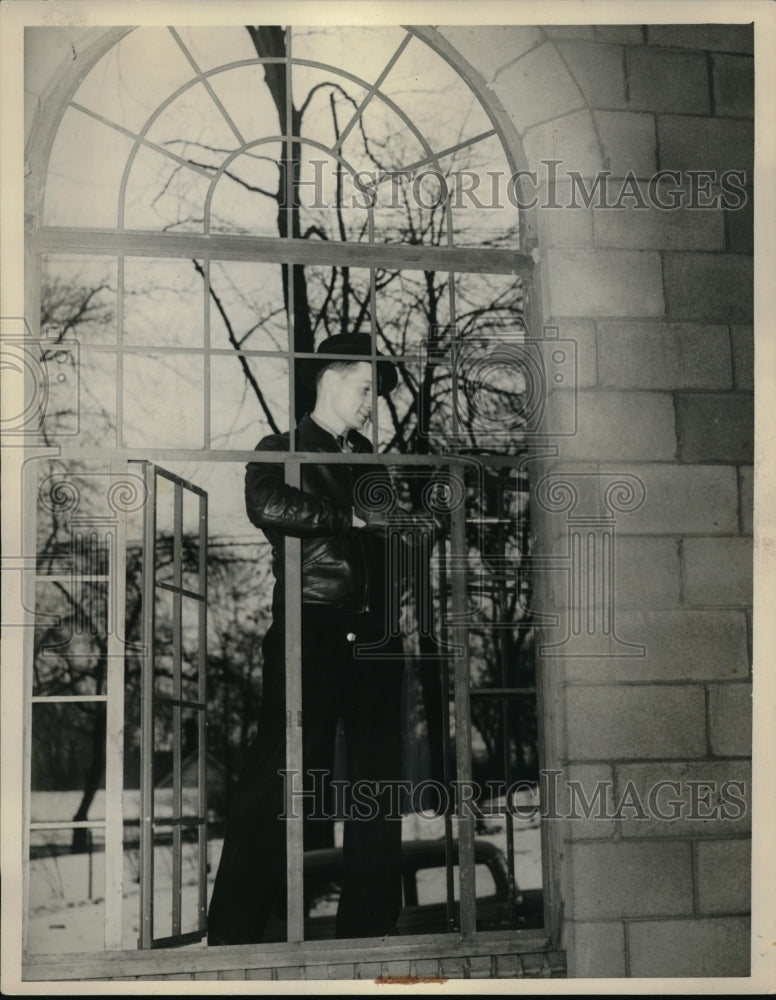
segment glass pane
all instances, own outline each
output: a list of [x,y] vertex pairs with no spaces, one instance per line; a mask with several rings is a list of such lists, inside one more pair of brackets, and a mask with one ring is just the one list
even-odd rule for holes
[[102,831],[87,828],[76,831],[57,829],[30,832],[30,842],[28,950],[34,954],[55,954],[94,951],[103,947],[105,926],[104,835]]
[[[125,804],[124,847],[124,889],[123,912],[123,933],[122,950],[133,950],[137,948],[140,934],[140,835],[139,812],[139,792],[133,792],[131,801],[132,811],[127,810],[128,792],[124,797]],[[137,822],[128,822],[128,820],[137,820]]]
[[[483,695],[472,697],[472,752],[476,770],[481,780],[507,781],[510,785],[515,778],[538,780],[536,716],[536,694],[527,693],[507,696],[503,698]],[[505,730],[508,734],[507,746],[504,737]]]
[[[378,413],[380,451],[420,451],[433,441],[435,450],[441,450],[441,442],[429,436],[428,427],[442,425],[449,415],[437,416],[450,383],[445,381],[446,373],[439,363],[448,356],[453,335],[450,323],[449,289],[447,276],[439,273],[407,270],[397,271],[378,270],[376,275],[377,295],[378,349],[385,354],[406,355],[397,364],[398,384],[388,400],[380,398]],[[448,426],[444,441],[450,435]]]
[[378,451],[383,452],[395,452],[404,453],[415,451],[418,438],[418,423],[417,419],[418,407],[433,389],[433,384],[419,387],[413,371],[417,366],[410,360],[396,363],[398,378],[397,386],[390,395],[390,401],[381,396],[377,402],[378,440]]
[[[532,686],[534,681],[531,661],[533,654],[532,638],[526,636],[526,626],[521,630],[517,621],[514,627],[487,628],[483,626],[476,615],[470,638],[470,665],[472,684],[478,687],[518,687]],[[493,600],[478,587],[471,602],[493,609],[511,604],[511,597],[501,600],[497,597]]]
[[456,338],[452,343],[447,338],[424,355],[421,364],[427,389],[421,399],[421,432],[432,451],[456,450],[510,454],[523,449],[530,422],[540,412],[545,396],[545,363],[542,350],[527,338],[522,318],[522,287],[519,279],[502,280],[497,276],[466,276],[456,277]]
[[32,730],[31,821],[78,821],[103,819],[105,815],[105,702],[69,703],[38,703],[32,705]]
[[[144,502],[137,505],[136,509],[128,512],[126,524],[127,528],[127,544],[130,552],[128,570],[128,574],[137,572],[138,568],[137,560],[139,547],[143,540],[144,519],[146,503],[151,503],[144,497]],[[140,466],[130,466],[136,470],[132,473],[140,482]],[[134,585],[134,577],[128,576],[128,580],[132,577]],[[140,489],[144,491],[144,485]]]
[[175,708],[167,699],[156,698],[154,706],[154,819],[167,818],[175,815],[173,784],[174,770],[174,720]]
[[[428,867],[418,870],[416,876],[417,893],[419,906],[446,902],[446,869],[443,864],[436,867]],[[494,895],[496,886],[493,874],[487,866],[482,864],[475,864],[475,881],[477,897]],[[460,871],[458,865],[453,867],[454,879],[454,899],[459,899],[459,885]]]
[[[521,805],[513,807],[512,814],[504,808],[503,798],[500,803],[502,813],[483,821],[487,832],[478,839],[478,845],[486,845],[492,857],[490,862],[496,883],[495,890],[490,899],[483,899],[478,874],[476,910],[479,929],[495,929],[506,926],[535,928],[543,926],[541,843],[538,794],[521,793]],[[519,807],[521,814],[515,814]]]
[[156,693],[162,695],[173,697],[175,693],[174,688],[174,663],[172,655],[163,655],[155,656],[154,667],[154,684]]
[[175,574],[174,557],[174,532],[175,524],[174,507],[176,486],[172,481],[161,475],[156,475],[155,480],[156,523],[155,536],[155,544],[156,554],[155,565],[156,573],[155,578],[157,582],[173,583]]
[[205,203],[212,179],[209,171],[201,171],[188,164],[147,147],[142,147],[132,162],[124,200],[122,223],[128,229],[188,232],[202,232]]
[[439,152],[459,142],[493,128],[492,123],[472,91],[453,67],[420,39],[413,37],[380,88],[382,94],[392,99],[408,115],[423,134],[434,151]]
[[[140,780],[141,776],[140,759],[141,734],[139,712],[139,697],[137,703],[131,705],[127,714],[124,735],[124,764],[123,799],[124,821],[124,840],[126,851],[139,850],[140,826]],[[135,702],[134,696],[130,701]]]
[[[246,28],[242,26],[234,27],[208,27],[190,27],[176,28],[177,33],[201,70],[205,71],[235,61],[256,58],[256,52]],[[240,95],[240,103],[244,103],[245,89]],[[263,81],[263,68],[256,67],[260,73]],[[211,83],[220,78],[210,76]]]
[[181,885],[181,934],[199,930],[199,835],[197,827],[183,827],[182,834]]
[[[311,60],[326,63],[349,72],[364,79],[367,84],[374,83],[406,35],[405,31],[398,27],[338,26],[320,25],[315,27],[293,26],[293,55],[295,60]],[[295,92],[295,103],[302,95]],[[294,74],[302,69],[295,65]]]
[[[107,572],[107,555],[111,530],[105,523],[115,518],[115,485],[126,478],[113,476],[103,462],[73,462],[50,461],[33,470],[37,477],[37,574],[77,576],[90,572]],[[137,480],[128,479],[134,485]]]
[[182,686],[181,697],[187,700],[199,700],[199,678],[200,666],[199,639],[199,623],[201,602],[185,596],[182,599],[181,629],[182,633]]
[[116,315],[117,263],[115,258],[75,254],[47,254],[41,258],[41,328],[47,338],[57,337],[61,331],[75,338],[81,346],[87,344],[116,345]]
[[126,258],[124,268],[124,342],[137,345],[201,347],[203,343],[204,318],[203,313],[204,291],[203,266],[200,261],[147,258]]
[[[167,29],[162,27],[140,27],[133,30],[107,52],[91,71],[77,91],[76,101],[135,132],[141,129],[155,109],[175,90],[195,74]],[[153,73],[147,70],[153,66]]]
[[288,429],[288,364],[285,358],[259,357],[245,357],[240,355],[235,357],[215,356],[210,358],[211,386],[211,447],[250,450],[264,435]]
[[36,584],[36,607],[33,673],[33,695],[48,695],[105,694],[108,631],[108,582],[66,582],[48,583],[40,579]]
[[[281,178],[278,161],[282,159],[282,145],[275,141],[261,141],[230,162],[216,182],[211,201],[209,219],[209,232],[249,233],[257,236],[276,237],[281,235],[278,228],[278,218]],[[275,135],[278,129],[276,124],[270,131]]]
[[302,144],[300,155],[300,166],[295,204],[299,206],[298,218],[302,233],[314,234],[321,239],[342,240],[357,242],[370,240],[371,213],[367,198],[360,194],[353,180],[351,170],[318,148]]
[[452,212],[455,244],[461,246],[518,246],[519,234],[519,217],[516,203],[520,196],[509,183],[512,174],[499,137],[492,136],[440,160],[440,168],[445,178],[445,185]]
[[183,587],[194,592],[199,592],[200,526],[200,496],[185,488],[182,491],[182,577]]
[[[448,277],[446,273],[409,270],[388,271],[379,268],[376,275],[377,289],[377,318],[381,337],[378,343],[379,349],[385,353],[416,355],[420,348],[430,351],[448,343],[451,338]],[[417,368],[412,374],[417,380]]]
[[470,619],[474,627],[470,639],[472,682],[473,686],[524,687],[533,683],[533,651],[529,627],[530,578],[528,568],[530,534],[528,520],[528,486],[526,474],[519,475],[513,470],[483,468],[477,482],[470,480],[467,491],[467,537],[470,555],[467,588],[469,596]]
[[498,891],[499,899],[478,903],[478,922],[494,928],[501,921],[513,926],[540,927],[543,922],[541,888],[542,884],[541,861],[539,777],[536,724],[536,699],[534,695],[523,694],[507,697],[472,697],[472,742],[474,771],[481,793],[477,802],[483,816],[477,822],[478,844],[485,844],[495,858],[494,867],[498,885],[505,884],[509,892]]
[[200,816],[199,799],[199,736],[200,712],[184,709],[182,715],[182,816],[191,817]]
[[[125,164],[132,148],[132,140],[99,121],[76,109],[68,108],[65,112],[54,141],[46,178],[44,221],[48,226],[87,226],[113,229],[117,225],[120,184]],[[93,151],[93,155],[84,155],[84,150]]]
[[[209,75],[209,82],[226,109],[230,117],[247,143],[280,134],[278,109],[274,103],[266,83],[264,66],[255,62],[253,65],[239,66]],[[207,56],[212,65],[221,66],[237,60],[237,50],[244,48],[250,53],[246,58],[256,58],[256,52],[246,29],[240,28],[238,33],[231,29],[234,46],[230,55],[219,63],[213,62],[213,53],[209,50]],[[207,29],[209,36],[218,34],[219,29]],[[264,154],[265,150],[254,148],[253,152]],[[251,95],[250,101],[245,100],[246,93]],[[208,48],[211,43],[208,37]]]
[[304,902],[305,916],[305,940],[326,938],[335,936],[335,920],[342,888],[343,874],[341,855],[335,855],[334,859],[327,863],[314,860],[308,856],[305,866]]
[[470,337],[488,335],[496,337],[500,341],[522,343],[528,336],[525,328],[523,278],[504,275],[456,274],[455,284],[457,316],[456,334],[459,341],[465,343]]
[[199,165],[217,169],[229,153],[239,148],[240,144],[211,95],[202,83],[194,83],[175,98],[158,117],[147,133],[149,140],[183,158]]
[[80,350],[80,379],[78,403],[78,443],[83,446],[114,447],[117,439],[117,359],[115,353],[94,350],[87,347]]
[[173,868],[172,827],[154,827],[154,875],[152,932],[154,938],[169,937],[172,933],[172,892]]
[[[334,70],[314,68],[294,63],[292,71],[292,78],[295,108],[303,109],[300,133],[306,139],[332,148],[368,92],[364,88],[341,76]],[[330,54],[327,53],[326,63],[330,61]]]
[[286,351],[288,347],[287,316],[284,303],[282,265],[257,262],[211,262],[210,271],[211,296],[210,307],[211,334],[210,341],[212,349],[227,348],[253,350]]
[[77,437],[81,426],[81,397],[89,395],[82,392],[83,383],[91,383],[91,373],[84,369],[84,362],[78,342],[69,338],[42,348],[42,356],[45,360],[45,404],[42,411],[42,430],[47,441]]
[[359,268],[332,268],[308,264],[304,269],[304,278],[310,317],[315,346],[328,337],[346,332],[353,333],[371,333],[370,270]]
[[173,685],[174,599],[173,593],[163,588],[157,588],[155,594],[154,662],[155,689],[158,693],[173,694]]
[[203,358],[186,355],[142,355],[126,354],[124,361],[124,439],[127,447],[198,448],[203,447]]

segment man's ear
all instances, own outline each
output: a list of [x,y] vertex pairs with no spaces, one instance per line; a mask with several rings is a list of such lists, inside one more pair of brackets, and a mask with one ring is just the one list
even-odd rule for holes
[[318,380],[317,389],[317,397],[321,398],[327,393],[331,391],[332,377],[334,373],[332,367],[326,367],[321,373]]

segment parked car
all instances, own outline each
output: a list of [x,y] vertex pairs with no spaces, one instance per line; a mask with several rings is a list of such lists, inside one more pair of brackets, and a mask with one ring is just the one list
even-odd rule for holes
[[[397,928],[399,934],[428,934],[449,932],[447,908],[447,884],[444,839],[405,841],[402,847],[402,875],[403,905]],[[475,839],[475,881],[477,930],[542,927],[543,922],[542,890],[511,890],[505,855],[488,840]],[[335,920],[343,875],[342,848],[326,848],[306,852],[304,856],[305,941],[335,937]],[[273,941],[286,939],[283,907],[278,907],[264,940]],[[454,900],[458,899],[457,843],[454,843],[453,871]]]

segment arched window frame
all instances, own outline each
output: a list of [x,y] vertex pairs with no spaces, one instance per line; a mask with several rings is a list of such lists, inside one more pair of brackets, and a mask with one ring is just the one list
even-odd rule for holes
[[[521,226],[521,249],[506,251],[474,250],[452,246],[422,249],[396,245],[319,247],[289,238],[234,237],[209,234],[146,234],[118,229],[114,232],[64,229],[40,225],[43,184],[42,174],[61,118],[84,77],[98,59],[131,30],[122,28],[110,31],[96,41],[82,64],[52,87],[52,102],[45,102],[30,144],[31,178],[27,188],[28,207],[27,260],[29,317],[39,315],[40,255],[72,248],[76,237],[80,250],[111,254],[147,254],[176,256],[182,253],[202,259],[265,260],[290,266],[323,260],[340,263],[357,263],[369,266],[374,283],[374,268],[379,264],[420,268],[433,264],[452,275],[459,272],[521,273],[535,285],[533,249],[537,246],[530,225]],[[512,168],[517,169],[514,152],[519,146],[504,117],[486,107]],[[181,457],[225,461],[247,461],[254,457],[252,452],[232,450],[214,452],[206,448],[184,453],[174,448],[176,459]],[[165,449],[120,447],[112,450],[114,459],[165,459]],[[451,59],[451,51],[431,29],[411,27],[406,31],[437,49],[446,58]],[[83,458],[106,456],[105,449],[64,449],[63,456],[71,452]],[[417,456],[416,464],[449,464],[451,456]],[[306,352],[294,352],[289,330],[289,362],[310,355]],[[527,306],[534,316],[538,315],[538,295],[533,294]],[[289,418],[293,421],[293,376],[289,383]],[[493,456],[488,460],[497,465],[507,465],[514,459]],[[461,674],[461,710],[465,711],[467,694]],[[276,138],[291,144],[296,137],[285,134]],[[297,455],[293,467],[311,456]],[[405,455],[400,460],[412,465],[415,459]],[[463,77],[473,87],[473,73]],[[291,653],[299,660],[292,641]],[[509,133],[509,143],[504,138],[505,131]],[[376,375],[372,387],[376,395]],[[454,60],[460,73],[460,60]],[[298,685],[291,692],[297,697]]]

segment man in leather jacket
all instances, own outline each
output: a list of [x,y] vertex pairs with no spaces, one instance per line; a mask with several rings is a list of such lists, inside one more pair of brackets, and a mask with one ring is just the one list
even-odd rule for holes
[[[379,936],[394,933],[401,905],[401,823],[391,791],[371,783],[396,782],[401,776],[400,702],[403,667],[402,643],[389,616],[398,615],[399,597],[388,593],[400,583],[386,564],[385,532],[380,516],[360,505],[358,483],[385,484],[386,472],[367,465],[336,463],[300,463],[300,489],[286,484],[283,464],[259,461],[248,464],[245,482],[246,509],[251,522],[265,533],[273,548],[273,622],[264,639],[262,710],[257,735],[246,755],[231,812],[209,912],[208,944],[255,943],[263,940],[269,918],[285,899],[285,824],[280,818],[285,806],[285,714],[284,539],[288,536],[302,539],[302,628],[303,780],[305,790],[328,785],[333,769],[337,725],[344,727],[348,790],[368,784],[371,806],[360,808],[347,798],[343,845],[344,877],[336,924],[337,937]],[[372,401],[372,363],[360,359],[371,354],[371,338],[364,334],[340,334],[321,343],[316,358],[301,362],[299,376],[317,389],[315,409],[299,421],[294,446],[301,452],[372,452],[371,443],[357,430],[369,420]],[[304,850],[331,844],[332,822],[317,817],[330,806],[318,798],[305,797]],[[378,393],[387,395],[398,381],[394,366],[378,362]],[[256,448],[261,452],[289,452],[289,434],[265,436]],[[354,651],[367,643],[379,647],[379,657]]]

